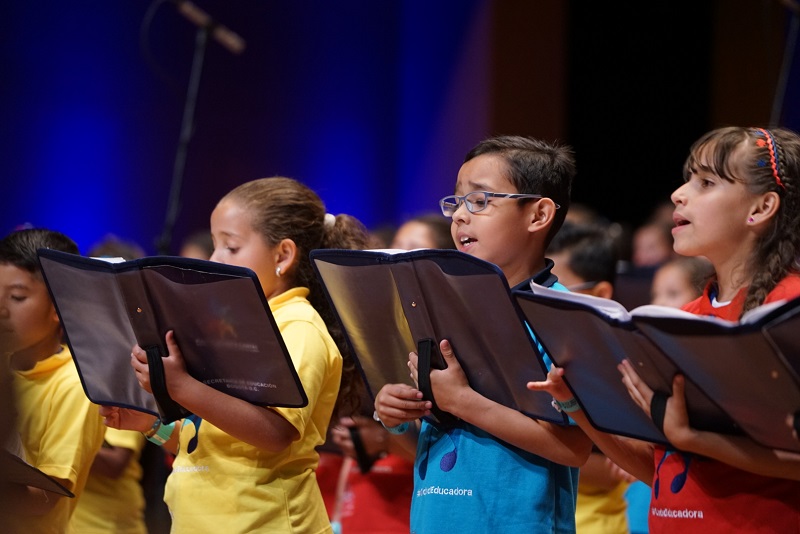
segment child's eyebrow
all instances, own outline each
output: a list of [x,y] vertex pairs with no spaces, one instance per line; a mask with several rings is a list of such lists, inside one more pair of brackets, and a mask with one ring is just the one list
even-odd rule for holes
[[232,232],[226,231],[220,231],[219,233],[221,238],[224,238],[229,239],[238,237],[238,235]]
[[31,287],[26,284],[20,283],[14,283],[7,285],[6,288],[14,290],[29,290],[30,288]]
[[470,186],[473,187],[473,190],[485,190],[490,189],[488,185],[484,183],[476,182],[470,182]]
[[[470,181],[466,184],[469,189],[464,192],[483,191],[491,190],[491,188],[484,183]],[[458,186],[455,191],[458,192]]]

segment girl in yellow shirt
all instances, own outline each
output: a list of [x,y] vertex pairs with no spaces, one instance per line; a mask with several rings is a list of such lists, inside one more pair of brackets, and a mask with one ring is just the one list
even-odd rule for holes
[[[309,400],[305,408],[263,408],[229,396],[195,379],[186,372],[181,353],[172,331],[165,336],[170,355],[163,360],[169,395],[194,415],[177,424],[171,435],[149,415],[106,406],[101,410],[107,425],[157,433],[177,454],[165,493],[165,499],[171,511],[173,532],[197,532],[223,529],[228,532],[330,532],[330,525],[314,473],[319,460],[315,448],[324,442],[327,428],[338,399],[357,398],[353,361],[341,356],[348,350],[311,265],[308,252],[318,248],[365,248],[368,232],[354,217],[327,214],[323,203],[313,191],[293,179],[276,177],[256,180],[240,185],[221,199],[211,215],[211,230],[215,248],[211,260],[252,269],[257,275]],[[143,388],[150,389],[149,372],[145,353],[138,345],[132,351],[132,365]]]

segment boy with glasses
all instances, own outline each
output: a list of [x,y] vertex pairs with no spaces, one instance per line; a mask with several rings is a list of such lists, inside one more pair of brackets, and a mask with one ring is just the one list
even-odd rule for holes
[[[483,397],[470,387],[448,341],[440,339],[440,349],[448,368],[431,372],[430,379],[438,407],[460,419],[453,428],[440,428],[426,420],[422,420],[415,464],[415,482],[411,514],[411,532],[575,532],[574,520],[578,467],[586,461],[592,444],[577,427],[564,427],[537,420]],[[513,289],[529,289],[530,282],[563,288],[551,272],[554,263],[543,256],[548,244],[565,219],[575,167],[571,149],[528,138],[504,135],[478,143],[467,155],[457,177],[455,193],[439,202],[444,215],[452,217],[451,234],[458,250],[498,265]],[[391,432],[402,432],[410,422],[430,414],[431,403],[422,399],[422,392],[404,384],[388,384],[382,388],[374,401],[378,417]],[[412,354],[409,363],[415,373],[416,357]]]

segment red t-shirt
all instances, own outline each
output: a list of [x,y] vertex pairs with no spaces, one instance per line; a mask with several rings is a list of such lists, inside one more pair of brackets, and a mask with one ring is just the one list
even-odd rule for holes
[[[656,471],[651,494],[649,525],[651,533],[693,533],[709,534],[718,532],[777,533],[800,533],[800,481],[759,476],[718,461],[656,446],[654,460]],[[746,289],[741,290],[729,304],[718,308],[712,307],[709,286],[701,297],[683,307],[686,310],[699,315],[710,315],[729,320],[738,320],[744,303]],[[790,274],[767,296],[765,303],[789,299],[800,296],[800,276]]]
[[[410,527],[410,508],[413,489],[413,463],[396,455],[390,454],[376,460],[368,474],[362,474],[354,461],[347,477],[347,481],[339,498],[340,514],[339,518],[344,534],[408,534]],[[336,488],[342,465],[342,456],[330,453],[321,454],[317,477],[329,516],[333,518],[337,500]]]

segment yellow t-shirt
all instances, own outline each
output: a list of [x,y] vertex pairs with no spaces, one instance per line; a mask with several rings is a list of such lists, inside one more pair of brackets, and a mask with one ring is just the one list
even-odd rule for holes
[[627,505],[624,495],[628,482],[621,482],[609,492],[579,481],[576,511],[575,517],[577,534],[629,534],[626,511]]
[[208,422],[193,416],[183,420],[178,451],[165,490],[165,499],[172,515],[173,533],[207,531],[211,528],[232,532],[285,532],[306,533],[331,532],[330,524],[315,476],[319,458],[315,448],[324,442],[340,384],[342,364],[341,356],[322,319],[306,299],[307,288],[294,288],[268,301],[270,307],[308,398],[308,406],[301,408],[274,408],[299,431],[301,437],[288,448],[278,453],[262,450],[232,438]]
[[11,515],[9,532],[42,533],[48,532],[61,533],[68,531],[69,519],[83,491],[94,456],[102,444],[105,429],[97,407],[89,401],[84,392],[75,365],[68,348],[64,345],[61,351],[46,359],[38,362],[31,370],[14,372],[13,383],[17,413],[17,423],[26,461],[50,476],[67,481],[66,487],[75,494],[75,498],[59,497],[56,505],[44,516]]
[[147,529],[144,519],[145,500],[141,484],[142,468],[139,459],[146,440],[140,432],[107,428],[104,442],[111,446],[129,449],[133,452],[122,474],[117,478],[91,473],[71,520],[70,527],[74,532],[82,534],[147,534]]

